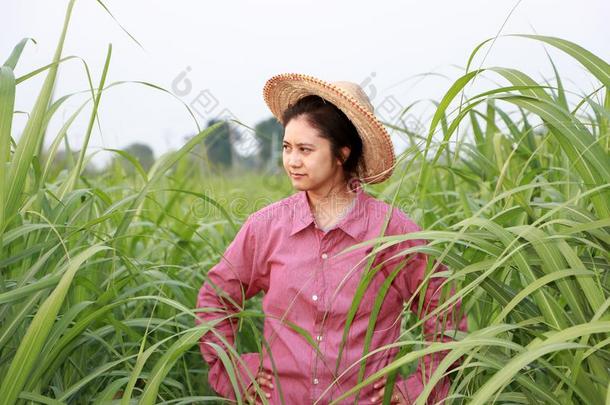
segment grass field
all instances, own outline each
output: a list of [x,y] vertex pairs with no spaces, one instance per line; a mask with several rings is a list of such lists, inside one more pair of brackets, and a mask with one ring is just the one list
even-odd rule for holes
[[[75,112],[57,134],[45,131],[47,122],[71,96],[52,94],[71,12],[71,3],[53,61],[41,70],[20,76],[14,74],[27,40],[19,42],[0,70],[0,403],[184,403],[217,401],[206,383],[206,369],[196,342],[212,325],[194,326],[194,302],[200,285],[248,214],[291,193],[289,181],[282,176],[272,179],[254,173],[235,178],[209,178],[192,163],[190,151],[219,126],[204,129],[177,151],[163,155],[147,173],[132,155],[118,155],[136,170],[126,172],[122,164],[94,177],[83,171],[88,159],[86,147],[105,88],[111,48],[101,78],[92,78],[91,99]],[[461,297],[471,330],[453,343],[434,343],[425,350],[452,350],[433,377],[435,382],[453,360],[463,356],[462,366],[451,373],[454,381],[450,395],[454,403],[610,404],[610,92],[610,66],[602,59],[568,40],[539,36],[523,36],[514,40],[543,42],[551,51],[567,53],[589,71],[598,89],[586,95],[565,90],[558,69],[553,80],[541,83],[511,67],[470,68],[445,92],[423,134],[396,127],[411,141],[390,181],[366,188],[372,195],[400,206],[425,229],[420,235],[431,242],[425,251],[448,265],[450,281],[458,284],[457,294],[446,301],[446,305]],[[36,75],[47,76],[21,135],[13,139],[14,101],[20,84]],[[87,115],[90,123],[82,152],[58,171],[51,165],[75,117]],[[384,371],[408,372],[423,354],[418,318],[411,315],[405,325],[405,354]],[[259,296],[248,303],[241,316],[243,327],[236,346],[239,352],[256,351],[261,324]],[[492,76],[504,85],[466,98],[463,89],[480,75]],[[427,388],[418,402],[424,404]],[[42,144],[53,145],[43,153]]]

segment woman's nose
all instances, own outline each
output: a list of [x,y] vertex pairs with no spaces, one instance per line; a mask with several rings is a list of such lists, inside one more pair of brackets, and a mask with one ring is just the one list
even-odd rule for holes
[[288,160],[289,166],[294,167],[299,167],[301,164],[301,162],[299,158],[293,155],[291,156],[290,156]]

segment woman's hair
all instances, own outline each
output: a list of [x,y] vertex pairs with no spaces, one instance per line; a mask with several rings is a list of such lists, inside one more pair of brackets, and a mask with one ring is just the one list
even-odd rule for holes
[[[311,125],[319,131],[321,136],[330,142],[332,155],[336,158],[343,161],[343,169],[346,181],[359,176],[358,169],[358,165],[362,155],[362,141],[354,125],[340,109],[330,102],[317,95],[310,95],[301,99],[296,103],[285,110],[282,116],[282,121],[285,127],[289,122],[292,119],[302,115]],[[348,159],[344,161],[340,149],[346,146],[350,148],[350,153]]]

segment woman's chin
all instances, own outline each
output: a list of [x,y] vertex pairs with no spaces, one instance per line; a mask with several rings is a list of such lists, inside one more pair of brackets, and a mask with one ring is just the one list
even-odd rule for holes
[[291,181],[294,188],[300,190],[306,190],[310,188],[309,183],[300,179],[297,180],[293,179]]

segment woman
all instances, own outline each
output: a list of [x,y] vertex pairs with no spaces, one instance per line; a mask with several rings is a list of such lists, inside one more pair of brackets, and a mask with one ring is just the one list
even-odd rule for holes
[[[310,76],[298,74],[283,74],[271,78],[265,85],[264,98],[274,115],[284,125],[283,166],[298,192],[250,215],[218,264],[211,269],[198,297],[198,322],[217,322],[213,330],[202,337],[200,346],[204,359],[210,364],[209,379],[212,388],[225,397],[235,399],[237,394],[250,403],[262,403],[262,395],[272,404],[327,404],[394,359],[399,348],[383,348],[396,341],[400,333],[403,304],[408,301],[416,314],[421,296],[424,311],[431,312],[438,306],[442,278],[429,278],[426,290],[420,292],[428,260],[421,252],[400,253],[424,243],[422,239],[408,239],[379,252],[372,262],[367,261],[374,246],[367,244],[342,252],[353,245],[384,235],[402,235],[421,230],[404,213],[364,192],[360,183],[379,183],[391,176],[395,159],[390,136],[375,116],[368,97],[358,85],[348,82],[328,83]],[[263,301],[265,342],[262,353],[246,353],[234,362],[240,381],[231,382],[219,354],[225,343],[233,345],[237,321],[234,316],[247,298],[264,291]],[[411,404],[423,389],[423,384],[446,353],[442,352],[424,358],[413,375],[405,379],[396,379],[391,399],[394,404]],[[432,317],[423,325],[425,337],[432,341],[441,328],[466,330],[466,318],[454,319],[460,312],[460,301],[440,316]],[[385,378],[367,386],[341,403],[382,403],[385,390]],[[434,389],[430,398],[436,402],[446,397],[450,382],[445,376]],[[373,332],[367,334],[369,323],[377,311]],[[376,296],[385,295],[375,310]]]

